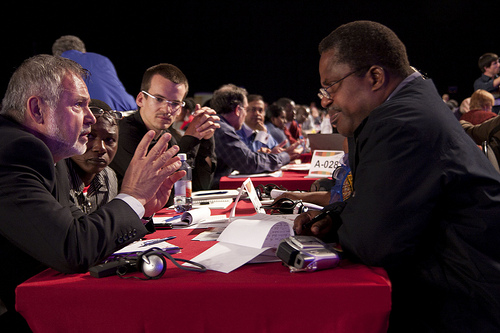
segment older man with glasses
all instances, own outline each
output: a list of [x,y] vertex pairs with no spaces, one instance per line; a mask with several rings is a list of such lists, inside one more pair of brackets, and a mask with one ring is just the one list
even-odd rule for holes
[[392,309],[388,330],[395,332],[500,332],[500,250],[497,243],[500,238],[500,175],[464,131],[443,102],[431,80],[426,79],[410,66],[404,45],[390,29],[376,22],[356,21],[337,28],[320,43],[319,73],[323,87],[320,91],[321,105],[329,111],[332,124],[349,140],[349,162],[353,177],[353,194],[347,201],[325,206],[326,217],[316,222],[310,220],[320,212],[308,211],[295,219],[294,228],[298,234],[311,234],[340,243],[346,258],[372,266],[385,267],[392,282]]
[[149,130],[140,143],[123,180],[120,193],[112,200],[91,214],[84,214],[70,201],[68,176],[53,165],[59,161],[86,151],[92,126],[97,122],[89,107],[90,98],[85,83],[85,70],[72,60],[46,55],[39,55],[26,60],[12,75],[3,100],[0,115],[0,254],[2,265],[0,272],[0,327],[4,330],[14,326],[16,331],[23,331],[23,319],[15,310],[15,288],[20,283],[49,267],[64,273],[81,273],[100,262],[117,250],[143,237],[154,229],[149,219],[141,219],[154,213],[163,207],[175,182],[185,175],[184,171],[175,172],[181,165],[179,158],[173,156],[179,151],[177,146],[167,149],[170,134],[165,134],[159,139],[157,145],[147,154],[147,148],[152,139],[153,132]]

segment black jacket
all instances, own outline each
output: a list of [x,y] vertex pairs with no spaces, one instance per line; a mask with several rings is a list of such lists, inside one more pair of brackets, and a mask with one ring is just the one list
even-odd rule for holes
[[[172,138],[169,144],[169,148],[173,145],[179,145],[179,153],[186,153],[188,162],[192,169],[192,185],[193,191],[205,190],[210,189],[210,185],[212,181],[216,165],[216,160],[213,137],[208,140],[204,139],[200,140],[194,137],[188,135],[180,136],[173,130],[169,129],[165,131],[172,134]],[[148,130],[141,117],[139,111],[131,115],[122,119],[119,124],[119,140],[117,152],[110,166],[116,172],[120,185],[124,175],[138,145]],[[150,149],[156,144],[156,140],[153,140],[149,148]],[[207,158],[211,160],[211,165],[207,162]]]
[[418,77],[373,111],[356,130],[349,149],[350,166],[353,174],[354,192],[340,215],[342,224],[338,229],[338,238],[347,255],[368,265],[385,267],[392,282],[393,308],[390,320],[390,330],[398,332],[424,332],[429,331],[452,332],[483,332],[500,331],[500,195],[500,175],[464,131],[441,99],[432,82]]
[[148,233],[140,218],[124,201],[117,199],[100,208],[94,214],[84,215],[69,199],[69,183],[64,163],[59,163],[63,170],[56,169],[49,149],[43,142],[14,122],[0,115],[0,298],[10,311],[14,311],[14,290],[17,285],[46,268],[51,267],[63,273],[80,273],[104,259],[118,249],[142,237]]

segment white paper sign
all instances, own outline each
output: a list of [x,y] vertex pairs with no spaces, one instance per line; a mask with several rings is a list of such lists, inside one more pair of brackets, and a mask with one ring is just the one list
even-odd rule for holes
[[308,176],[306,177],[313,178],[327,178],[331,176],[333,172],[341,163],[344,153],[343,151],[317,150],[315,150],[312,158],[311,165]]

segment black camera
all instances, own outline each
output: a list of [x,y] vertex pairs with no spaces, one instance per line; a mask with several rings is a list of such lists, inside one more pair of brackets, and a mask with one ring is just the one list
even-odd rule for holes
[[336,267],[339,263],[340,259],[339,254],[334,250],[332,246],[326,244],[317,238],[312,236],[294,236],[283,239],[278,246],[276,254],[290,269],[291,272],[299,272],[304,271],[309,272]]

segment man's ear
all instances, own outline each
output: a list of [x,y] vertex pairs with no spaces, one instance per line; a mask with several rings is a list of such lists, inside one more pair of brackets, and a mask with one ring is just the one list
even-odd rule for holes
[[381,88],[384,84],[386,82],[386,78],[387,72],[380,66],[372,66],[369,70],[370,80],[371,78],[372,84],[372,88],[373,90],[377,90]]
[[136,103],[139,108],[143,107],[144,95],[142,92],[139,92],[136,98]]
[[44,115],[46,106],[45,105],[40,97],[36,96],[32,96],[28,98],[27,104],[27,108],[26,112],[28,113],[29,118],[33,121],[38,124],[43,124],[44,122]]
[[238,104],[234,110],[234,114],[239,117],[241,112],[241,106],[239,105]]

